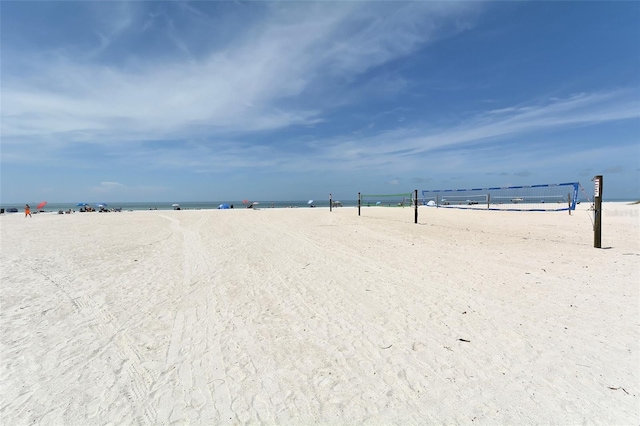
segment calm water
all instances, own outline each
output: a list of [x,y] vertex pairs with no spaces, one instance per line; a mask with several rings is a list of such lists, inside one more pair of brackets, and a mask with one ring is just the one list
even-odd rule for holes
[[[180,202],[176,203],[166,202],[114,202],[104,203],[108,209],[137,210],[174,210],[173,204],[178,204],[181,210],[217,209],[222,204],[227,204],[242,209],[248,206],[241,201],[212,201],[210,202]],[[309,208],[308,200],[280,201],[267,201],[255,200],[259,203],[256,207],[261,209],[268,208]],[[48,212],[54,212],[71,209],[77,211],[82,207],[75,203],[47,203],[41,210]],[[329,199],[325,200],[314,200],[313,205],[316,207],[329,207]],[[2,205],[1,207],[6,209],[12,207],[17,208],[20,213],[24,213],[24,205],[12,204]],[[340,200],[343,206],[357,206],[357,200]],[[38,202],[29,203],[32,211],[36,211]],[[87,203],[92,207],[97,209],[96,203]]]

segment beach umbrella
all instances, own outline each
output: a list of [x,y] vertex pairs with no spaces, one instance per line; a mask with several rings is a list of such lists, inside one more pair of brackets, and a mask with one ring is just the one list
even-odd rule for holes
[[230,209],[230,206],[228,204],[224,203],[218,206],[218,209]]
[[307,204],[312,204],[314,200],[312,199],[310,200],[309,200]]
[[435,206],[436,204],[434,200],[430,200],[427,202],[427,206]]
[[379,201],[375,203],[377,204],[375,205],[381,205],[381,202]]
[[86,203],[81,203],[83,202],[79,203],[75,206],[82,207],[88,206],[88,204]]
[[254,202],[251,204],[256,205],[260,204],[258,203],[260,202]]
[[176,203],[172,204],[172,207],[179,207],[180,205]]
[[98,207],[105,207],[108,205],[105,203],[96,203],[95,206]]
[[248,204],[249,202],[249,200],[245,199],[241,202],[244,204]]
[[42,202],[37,205],[37,209],[40,209],[44,207],[47,203],[47,201],[44,201]]

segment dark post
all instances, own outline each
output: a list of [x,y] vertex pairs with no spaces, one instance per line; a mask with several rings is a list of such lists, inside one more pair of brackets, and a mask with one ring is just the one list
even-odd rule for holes
[[361,194],[359,191],[358,196],[358,216],[360,216],[361,198]]
[[571,214],[571,206],[572,202],[571,197],[571,193],[568,193],[568,211],[570,216]]
[[330,213],[332,210],[332,195],[331,193],[329,194],[330,198],[329,197],[330,204]]
[[594,248],[601,248],[601,232],[602,210],[602,202],[603,180],[603,175],[598,175],[593,178],[594,182]]
[[418,222],[418,191],[416,188],[414,191],[414,195],[415,213],[415,219],[414,223],[417,224]]
[[487,208],[490,209],[490,193],[488,193],[487,196]]

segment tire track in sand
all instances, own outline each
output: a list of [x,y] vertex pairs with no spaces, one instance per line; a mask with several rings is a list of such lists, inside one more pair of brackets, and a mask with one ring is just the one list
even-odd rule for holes
[[[127,399],[133,407],[133,415],[137,424],[144,425],[150,425],[155,424],[157,415],[155,408],[149,404],[148,391],[152,381],[152,376],[143,365],[144,360],[142,356],[137,350],[134,342],[127,332],[127,327],[122,325],[108,309],[106,304],[99,304],[88,295],[81,293],[77,293],[72,289],[80,287],[74,284],[74,279],[63,273],[71,268],[57,266],[50,268],[46,268],[46,263],[41,263],[30,262],[26,267],[43,276],[45,280],[53,283],[70,302],[77,314],[84,318],[84,322],[101,337],[104,342],[98,350],[94,350],[90,355],[80,363],[73,364],[64,374],[79,370],[91,363],[109,349],[114,347],[121,366],[118,372],[119,377],[118,381]],[[122,413],[125,417],[129,415]]]
[[203,246],[198,230],[207,223],[208,217],[204,216],[194,225],[186,229],[177,218],[161,215],[171,222],[171,231],[182,234],[183,238],[184,273],[182,281],[174,292],[176,296],[176,302],[173,306],[174,312],[173,328],[166,356],[166,369],[154,387],[153,393],[157,395],[159,418],[171,423],[195,422],[199,424],[210,424],[231,423],[236,416],[231,407],[231,395],[226,382],[226,365],[222,352],[221,337],[225,331],[227,309],[218,292],[215,272],[211,266],[207,251]]

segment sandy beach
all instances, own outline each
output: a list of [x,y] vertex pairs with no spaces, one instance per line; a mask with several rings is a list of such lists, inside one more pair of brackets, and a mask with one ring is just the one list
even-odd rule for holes
[[334,424],[559,424],[639,425],[640,413],[640,205],[604,203],[602,249],[593,248],[592,214],[584,202],[572,213],[472,211],[420,207],[419,224],[414,224],[411,208],[363,208],[359,218],[355,208],[197,210],[59,214],[7,214],[0,216],[1,252],[1,355],[0,421],[3,425]]

